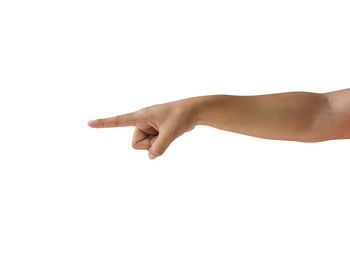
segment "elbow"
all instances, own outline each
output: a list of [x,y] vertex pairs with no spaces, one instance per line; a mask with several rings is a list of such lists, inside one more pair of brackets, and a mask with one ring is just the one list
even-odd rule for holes
[[310,120],[305,122],[308,124],[303,128],[299,134],[297,142],[312,143],[321,142],[338,139],[339,137],[334,129],[333,116],[332,102],[330,96],[327,94],[317,94],[311,109]]

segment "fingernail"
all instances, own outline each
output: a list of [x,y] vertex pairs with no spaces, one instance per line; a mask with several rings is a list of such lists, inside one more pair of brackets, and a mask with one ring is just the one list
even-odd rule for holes
[[103,127],[103,124],[100,122],[96,120],[90,120],[89,122],[88,120],[88,125],[94,128],[99,128]]
[[154,154],[149,153],[149,159],[153,160],[154,159],[157,157],[153,155]]

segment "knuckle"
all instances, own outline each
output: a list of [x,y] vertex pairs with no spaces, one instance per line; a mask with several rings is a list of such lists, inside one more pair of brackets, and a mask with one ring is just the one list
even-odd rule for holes
[[149,107],[145,107],[145,108],[140,109],[136,111],[136,116],[141,119],[145,119],[144,120],[148,118],[149,116]]
[[113,124],[113,125],[118,126],[119,124],[119,117],[117,116],[113,117],[112,116],[111,120]]

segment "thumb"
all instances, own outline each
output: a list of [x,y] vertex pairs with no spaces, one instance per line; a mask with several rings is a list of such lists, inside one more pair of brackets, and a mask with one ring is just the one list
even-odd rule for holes
[[163,132],[163,133],[158,134],[155,138],[157,138],[153,141],[150,142],[153,143],[148,151],[149,151],[149,155],[148,153],[150,159],[154,159],[157,157],[162,155],[166,150],[173,140],[168,134]]

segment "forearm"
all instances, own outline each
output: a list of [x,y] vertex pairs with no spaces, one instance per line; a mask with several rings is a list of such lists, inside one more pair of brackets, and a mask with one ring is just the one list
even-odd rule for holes
[[250,96],[226,95],[212,95],[196,97],[193,101],[197,125],[208,125],[220,129],[247,135],[257,137],[269,139],[311,142],[327,140],[330,136],[320,127],[328,118],[330,114],[330,109],[327,95],[323,94],[307,92],[288,92],[286,93],[280,93]]

